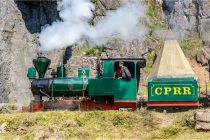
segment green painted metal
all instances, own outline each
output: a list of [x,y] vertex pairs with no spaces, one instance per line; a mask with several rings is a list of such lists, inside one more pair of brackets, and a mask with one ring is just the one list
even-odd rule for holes
[[[90,75],[90,69],[88,68],[82,67],[78,69],[78,77],[65,77],[65,70],[62,66],[57,68],[57,76],[59,77],[49,79],[49,89],[46,94],[53,94],[49,96],[56,97],[71,97],[75,96],[82,95],[82,94],[84,90],[85,96],[94,96],[94,99],[100,100],[104,101],[105,98],[100,98],[102,96],[113,96],[115,101],[117,100],[124,101],[136,101],[137,99],[137,69],[138,69],[136,65],[138,61],[138,60],[135,61],[132,69],[133,77],[131,80],[115,79],[114,76],[114,66],[115,62],[118,62],[122,60],[105,60],[107,61],[103,61],[103,77],[89,79]],[[44,76],[49,66],[51,61],[48,59],[43,57],[39,57],[39,58],[33,60],[34,65],[36,69],[39,74],[39,78],[44,78]],[[83,73],[85,70],[85,76],[83,80]],[[132,62],[132,60],[128,60],[125,62]]]
[[85,76],[84,74],[85,78],[89,78],[90,76],[90,69],[87,67],[81,67],[79,68],[78,69],[78,77],[82,78],[83,76],[83,71],[85,72]]
[[90,96],[114,96],[114,100],[135,100],[138,98],[136,97],[137,91],[137,83],[136,79],[132,79],[129,81],[119,79],[109,78],[100,78],[98,79],[89,79],[89,89],[88,91]]
[[51,62],[51,60],[47,58],[43,57],[38,57],[37,59],[33,59],[33,63],[39,75],[39,78],[44,78],[46,72]]
[[83,89],[86,94],[87,92],[88,84],[88,80],[86,77],[83,82],[82,78],[74,77],[70,78],[70,77],[68,78],[54,78],[52,81],[50,86],[51,92],[54,96],[56,96],[67,95],[65,96],[71,95],[76,93],[78,94],[82,94]]
[[57,77],[66,77],[66,70],[64,66],[61,66],[57,67]]
[[36,75],[36,69],[34,67],[30,67],[29,69],[28,67],[27,77],[30,79],[35,79]]
[[105,77],[109,77],[113,78],[114,76],[114,63],[111,61],[104,61],[103,64],[103,76]]
[[151,79],[148,82],[148,100],[151,101],[197,101],[199,97],[198,93],[198,89],[197,80],[193,77],[184,77],[176,78],[168,77],[156,78],[158,77]]

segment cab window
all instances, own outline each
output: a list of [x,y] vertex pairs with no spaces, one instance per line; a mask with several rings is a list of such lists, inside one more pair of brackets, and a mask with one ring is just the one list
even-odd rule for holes
[[124,62],[124,66],[127,67],[131,74],[131,78],[135,78],[135,66],[134,62],[122,61],[118,61],[114,63],[114,68],[115,76],[114,74],[115,78],[118,78],[118,74],[120,74],[120,69],[119,64],[120,62]]

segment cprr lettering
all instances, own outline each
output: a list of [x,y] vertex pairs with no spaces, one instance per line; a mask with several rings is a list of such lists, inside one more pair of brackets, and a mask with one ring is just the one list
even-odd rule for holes
[[153,91],[155,91],[155,95],[159,96],[162,95],[166,96],[169,95],[175,95],[173,96],[178,95],[192,95],[192,92],[190,87],[158,87]]

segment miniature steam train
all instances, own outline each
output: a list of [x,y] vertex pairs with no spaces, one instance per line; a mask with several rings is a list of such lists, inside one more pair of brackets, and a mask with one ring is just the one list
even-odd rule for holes
[[[33,60],[34,67],[29,68],[27,76],[31,81],[31,90],[33,94],[34,98],[30,105],[30,111],[34,112],[47,110],[60,109],[74,110],[79,108],[82,110],[117,110],[121,109],[132,110],[136,110],[138,102],[137,95],[139,89],[140,75],[140,70],[146,66],[146,60],[144,59],[131,58],[109,59],[102,59],[103,69],[103,75],[99,77],[94,78],[90,78],[90,69],[86,67],[82,67],[78,68],[78,77],[66,77],[66,71],[64,66],[57,67],[57,72],[53,74],[52,78],[45,78],[45,74],[52,60],[44,57],[39,57]],[[199,106],[199,102],[198,87],[196,79],[192,77],[180,77],[172,78],[160,77],[156,77],[148,80],[148,97],[147,106],[150,107],[171,106],[180,107],[180,106],[184,107],[188,106],[197,107]],[[115,79],[115,72],[118,68],[119,62],[122,62],[122,60],[131,73],[131,79]],[[39,78],[36,79],[36,72],[38,72]],[[47,97],[49,100],[42,100]]]
[[[137,98],[138,88],[140,76],[140,69],[146,67],[146,60],[144,59],[131,58],[125,59],[101,59],[103,67],[102,69],[103,73],[102,76],[94,78],[90,78],[90,69],[85,67],[78,68],[78,77],[66,77],[66,71],[63,65],[57,68],[57,72],[50,78],[45,78],[45,74],[52,60],[44,57],[39,57],[33,60],[34,67],[29,68],[27,76],[31,81],[31,90],[33,94],[34,98],[30,105],[30,111],[40,111],[54,109],[67,109],[72,110],[80,108],[82,110],[92,110],[96,109],[103,110],[115,110],[124,109],[135,110],[137,106]],[[129,70],[131,74],[131,79],[115,79],[114,74],[118,66],[120,61],[123,61],[125,65]],[[39,78],[36,79],[36,72],[38,72]],[[50,99],[44,101],[43,98],[47,98],[46,97]]]
[[[140,100],[137,99],[138,89],[139,91],[140,75],[140,70],[146,66],[146,60],[142,58],[101,59],[102,65],[102,76],[94,78],[90,78],[90,69],[85,67],[78,68],[78,77],[66,77],[66,71],[63,65],[57,68],[57,72],[54,73],[51,78],[45,78],[45,74],[51,62],[52,61],[44,57],[39,57],[33,60],[34,67],[28,68],[28,77],[31,81],[31,88],[34,98],[30,106],[30,111],[39,111],[51,109],[70,109],[70,110],[79,108],[82,110],[92,110],[96,109],[103,110],[115,110],[124,109],[135,110]],[[172,31],[167,31],[166,38],[164,45],[161,49],[159,54],[156,59],[151,72],[147,79],[148,97],[146,101],[147,107],[199,107],[200,105],[199,89],[196,75],[189,63],[177,41],[174,37]],[[130,79],[119,79],[115,77],[115,74],[119,67],[118,68],[120,62],[123,62],[125,66],[130,72]],[[36,72],[38,72],[39,78],[36,78]],[[43,100],[43,97],[48,98],[48,100]],[[209,70],[210,68],[210,59],[209,61]]]

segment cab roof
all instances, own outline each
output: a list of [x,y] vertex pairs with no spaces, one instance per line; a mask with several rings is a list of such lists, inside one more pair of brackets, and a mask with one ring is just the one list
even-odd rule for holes
[[103,61],[143,61],[141,60],[145,61],[147,61],[143,58],[109,58],[105,59],[100,59]]

